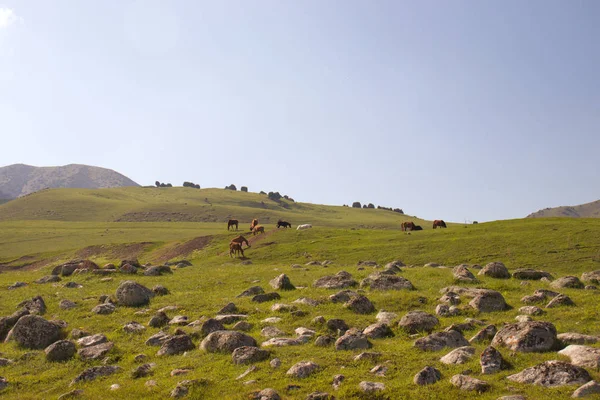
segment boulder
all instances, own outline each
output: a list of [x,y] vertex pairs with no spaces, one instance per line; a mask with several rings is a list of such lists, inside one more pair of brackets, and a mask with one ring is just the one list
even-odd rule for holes
[[164,296],[169,294],[170,293],[168,289],[162,285],[156,285],[152,288],[152,292],[153,292],[155,296]]
[[590,344],[597,343],[600,339],[598,336],[594,336],[577,333],[568,332],[566,333],[557,334],[557,338],[563,343],[570,344]]
[[117,270],[121,273],[125,274],[129,274],[134,275],[132,274],[137,274],[138,268],[130,264],[124,264]]
[[7,287],[8,290],[13,290],[18,288],[27,286],[27,283],[23,282],[15,282],[14,284]]
[[83,348],[78,351],[79,357],[83,360],[97,360],[102,358],[111,351],[114,346],[113,342],[107,342]]
[[226,314],[224,315],[216,315],[214,319],[219,322],[226,325],[234,323],[247,318],[248,316],[244,314]]
[[571,397],[574,398],[579,398],[588,396],[593,395],[600,395],[600,386],[597,382],[593,381],[591,381],[583,385],[576,390],[575,391]]
[[584,369],[565,362],[555,360],[551,360],[526,369],[516,374],[508,376],[507,379],[516,382],[528,384],[533,384],[546,387],[552,387],[577,384],[581,385],[592,380],[588,372]]
[[462,390],[469,391],[475,391],[480,393],[488,391],[490,387],[489,383],[466,375],[458,374],[460,375],[455,375],[450,379],[450,383],[456,387]]
[[261,342],[261,347],[281,347],[301,345],[305,343],[304,337],[294,338],[276,337],[278,338],[272,338],[262,343]]
[[173,272],[169,266],[152,266],[148,268],[144,271],[143,275],[148,276],[160,276],[164,274],[173,274]]
[[172,355],[181,354],[187,351],[193,350],[195,347],[190,337],[184,333],[180,335],[175,335],[164,341],[161,347],[157,353],[157,356],[168,355]]
[[388,325],[384,323],[379,322],[374,324],[370,325],[363,330],[363,332],[368,338],[373,339],[377,339],[382,338],[389,337],[394,335],[392,331]]
[[372,347],[372,344],[368,340],[367,336],[357,329],[353,328],[346,331],[344,335],[338,338],[335,343],[335,350],[343,350],[366,349]]
[[394,275],[386,274],[378,274],[371,278],[367,278],[361,282],[361,287],[369,286],[371,290],[379,290],[383,291],[392,290],[414,290],[414,287],[410,281],[403,277]]
[[434,333],[430,335],[416,340],[414,346],[424,351],[439,351],[446,347],[453,348],[468,346],[469,344],[460,332],[453,330]]
[[301,361],[292,366],[285,374],[297,378],[305,378],[311,375],[319,369],[319,366],[313,362],[309,361]]
[[76,352],[76,348],[74,343],[68,340],[60,340],[45,348],[46,359],[51,362],[65,361],[72,358]]
[[107,315],[112,313],[116,310],[116,306],[114,304],[110,303],[105,303],[95,306],[91,311],[94,313],[102,315]]
[[575,306],[575,304],[569,296],[562,294],[560,294],[552,299],[546,306],[546,308],[553,308],[563,306]]
[[560,354],[566,356],[570,358],[572,364],[581,367],[587,367],[592,368],[596,370],[600,368],[600,349],[588,346],[580,345],[570,345],[558,352]]
[[329,296],[329,300],[334,303],[345,303],[348,301],[352,298],[358,296],[358,293],[354,291],[348,290],[343,290],[333,295]]
[[495,325],[489,325],[482,329],[474,336],[468,341],[471,343],[479,343],[493,340],[493,339],[497,332],[497,329]]
[[342,319],[329,319],[326,324],[327,328],[336,332],[338,331],[345,332],[349,329],[349,327],[346,322]]
[[435,311],[436,315],[444,317],[450,317],[458,315],[460,315],[460,311],[461,312],[459,308],[455,306],[449,306],[446,304],[438,304],[436,307]]
[[468,362],[472,358],[475,353],[475,348],[468,346],[464,346],[455,349],[441,358],[440,361],[445,364],[462,364]]
[[71,385],[84,381],[91,381],[96,379],[99,377],[109,376],[114,374],[120,371],[122,369],[117,366],[104,365],[106,366],[102,366],[92,367],[85,370],[72,381]]
[[149,346],[162,346],[163,343],[172,337],[172,336],[164,332],[160,332],[154,335],[147,339],[148,340],[144,343]]
[[274,292],[270,293],[268,293],[258,294],[253,297],[252,296],[251,302],[261,303],[280,299],[281,297],[278,293]]
[[392,312],[387,312],[382,310],[381,309],[376,316],[376,320],[379,322],[385,323],[386,324],[391,325],[392,323],[398,316],[397,314]]
[[426,366],[414,376],[413,382],[418,385],[427,385],[435,383],[441,379],[441,372],[435,368],[430,366]]
[[237,307],[233,302],[230,302],[219,310],[217,313],[218,314],[233,314],[238,312],[238,308]]
[[43,349],[55,342],[61,339],[63,335],[61,326],[56,323],[47,320],[37,315],[25,315],[18,320],[8,335],[6,341],[13,339],[21,346],[30,349]]
[[34,282],[40,284],[51,283],[60,282],[61,280],[61,278],[57,275],[49,275],[38,279]]
[[97,345],[108,342],[108,341],[107,337],[103,334],[94,334],[96,335],[91,335],[82,337],[77,340],[77,344],[81,347],[85,348],[86,347],[96,346]]
[[232,354],[232,359],[234,364],[249,364],[267,360],[271,354],[268,350],[264,350],[257,347],[249,346],[242,346],[235,349]]
[[169,325],[185,326],[186,325],[189,323],[188,317],[183,315],[178,315],[174,317],[169,321]]
[[46,304],[41,296],[37,296],[29,300],[26,300],[18,304],[17,308],[21,309],[24,308],[29,311],[30,314],[35,315],[41,315],[45,314],[46,310]]
[[492,342],[492,346],[504,346],[513,351],[524,352],[539,352],[550,351],[556,346],[558,342],[556,329],[553,324],[548,322],[536,321],[522,322],[514,324],[508,324],[502,327],[496,334]]
[[153,363],[147,363],[142,365],[141,365],[136,368],[132,372],[132,379],[136,379],[149,376],[153,373],[153,369],[157,365]]
[[316,392],[309,393],[305,399],[306,400],[335,400],[335,397],[326,392],[322,392],[316,391]]
[[200,330],[202,336],[206,336],[213,332],[226,330],[224,326],[220,321],[216,320],[217,319],[210,318],[202,323]]
[[582,274],[581,280],[587,282],[595,283],[596,284],[600,284],[600,270],[596,270],[596,271],[587,272]]
[[480,362],[482,374],[493,374],[500,371],[500,370],[508,368],[508,363],[504,359],[499,351],[492,346],[488,346],[482,353],[480,357]]
[[292,290],[296,289],[295,287],[291,282],[289,278],[286,274],[282,274],[277,277],[273,279],[269,282],[270,286],[277,290]]
[[144,332],[146,328],[141,324],[137,322],[133,321],[132,321],[123,326],[123,330],[127,333],[139,333]]
[[475,277],[467,267],[469,267],[465,264],[461,264],[453,268],[453,275],[455,280],[459,282],[463,282],[472,283],[478,281]]
[[501,293],[493,290],[482,290],[479,294],[474,297],[469,303],[471,307],[476,309],[481,312],[487,312],[502,311],[508,308],[504,298]]
[[125,281],[119,285],[116,291],[116,297],[119,303],[120,304],[125,306],[136,307],[147,305],[155,294],[150,289],[134,281]]
[[520,280],[541,280],[542,278],[546,278],[552,280],[553,278],[551,274],[547,272],[528,268],[518,268],[513,273],[513,278]]
[[385,390],[385,386],[384,384],[379,382],[361,381],[359,384],[359,388],[362,392],[367,393],[373,393]]
[[501,262],[492,262],[485,265],[478,273],[478,275],[488,276],[493,278],[504,279],[510,279],[511,275],[505,265]]
[[159,311],[152,317],[148,324],[150,327],[159,328],[168,325],[170,319],[166,314],[166,313]]
[[411,311],[403,316],[399,322],[398,326],[406,331],[410,334],[421,332],[430,332],[439,324],[439,320],[434,316],[430,314],[423,311]]
[[264,389],[257,393],[255,397],[256,400],[281,400],[281,398],[278,393],[274,389],[269,388],[265,389]]
[[320,304],[320,302],[316,300],[304,297],[302,297],[292,302],[296,304],[301,304],[306,305],[311,307],[315,307]]
[[568,288],[584,289],[584,284],[577,277],[573,276],[565,276],[558,279],[550,283],[550,286],[557,289]]
[[544,314],[544,310],[536,306],[525,306],[520,308],[519,307],[519,312],[524,315],[533,315],[535,316]]
[[261,330],[261,336],[268,338],[272,338],[284,336],[285,332],[276,327],[271,326],[267,326]]
[[344,307],[349,309],[353,311],[358,314],[367,314],[371,313],[375,311],[375,307],[367,297],[362,295],[360,295],[352,298],[344,304]]
[[216,331],[209,334],[200,344],[200,348],[208,352],[225,352],[232,353],[236,348],[244,346],[257,346],[256,340],[250,336],[237,331]]
[[456,293],[450,291],[446,293],[438,300],[443,303],[447,303],[451,305],[458,305],[461,303],[460,296]]
[[6,337],[17,322],[21,318],[26,315],[30,314],[28,310],[23,308],[15,312],[11,315],[7,317],[0,318],[0,341],[4,341]]
[[59,304],[59,308],[62,310],[67,310],[72,309],[77,307],[77,304],[74,302],[66,299],[62,299]]
[[315,346],[322,347],[326,347],[334,343],[336,339],[335,337],[328,335],[321,335],[316,338],[315,343],[314,341]]
[[357,286],[358,284],[354,279],[353,281],[351,274],[345,271],[341,271],[336,274],[331,276],[325,276],[316,280],[313,284],[313,286],[318,288],[335,289],[340,289]]
[[249,323],[246,321],[239,321],[233,325],[231,329],[233,330],[242,331],[246,332],[251,330],[253,328],[253,324]]

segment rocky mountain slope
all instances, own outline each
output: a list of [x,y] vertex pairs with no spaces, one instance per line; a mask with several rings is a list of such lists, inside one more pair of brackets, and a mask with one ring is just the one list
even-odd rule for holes
[[600,200],[576,206],[565,206],[543,209],[528,215],[527,218],[556,217],[590,218],[600,218]]
[[0,168],[0,199],[12,199],[32,193],[47,188],[105,188],[129,186],[140,186],[135,182],[119,173],[112,170],[98,167],[78,164],[70,164],[65,166],[51,167],[38,167],[22,164],[15,164]]

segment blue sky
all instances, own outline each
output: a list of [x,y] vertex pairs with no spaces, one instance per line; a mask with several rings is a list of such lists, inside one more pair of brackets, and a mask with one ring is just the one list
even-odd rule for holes
[[0,165],[20,163],[42,166],[82,163],[115,169],[140,183],[194,181],[203,187],[248,186],[251,191],[279,191],[301,201],[329,204],[360,202],[395,207],[423,218],[457,221],[519,218],[544,207],[579,204],[600,199],[600,1],[503,1],[259,1],[0,1]]

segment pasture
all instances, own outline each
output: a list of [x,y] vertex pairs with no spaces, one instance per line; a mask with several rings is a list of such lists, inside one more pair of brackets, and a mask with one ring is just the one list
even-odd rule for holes
[[[449,224],[449,228],[432,230],[431,223],[385,211],[292,203],[284,207],[256,194],[218,190],[125,188],[96,191],[46,191],[0,207],[0,316],[12,315],[21,301],[41,295],[48,308],[43,318],[65,320],[67,336],[75,328],[105,335],[115,346],[102,360],[84,361],[77,356],[66,362],[47,362],[43,351],[23,349],[13,342],[0,344],[0,357],[14,362],[0,368],[0,375],[10,383],[0,396],[23,399],[53,398],[81,388],[80,398],[166,398],[182,380],[198,380],[186,398],[203,399],[249,399],[254,391],[273,387],[283,399],[304,399],[314,391],[326,392],[340,399],[456,399],[492,399],[511,394],[521,394],[530,399],[557,399],[569,397],[577,386],[549,388],[512,382],[505,377],[547,360],[567,358],[556,353],[514,353],[505,348],[498,348],[511,367],[496,374],[480,375],[479,355],[488,344],[475,344],[475,357],[461,365],[444,365],[438,360],[452,349],[426,353],[414,347],[415,339],[396,325],[400,318],[410,310],[422,310],[435,315],[441,288],[456,284],[450,267],[463,263],[483,265],[500,260],[511,270],[526,267],[549,271],[556,278],[600,269],[600,219],[534,219],[503,221],[473,225]],[[370,340],[373,352],[381,353],[377,361],[353,361],[362,350],[335,350],[334,346],[318,347],[313,339],[299,346],[271,347],[268,360],[255,363],[257,369],[236,380],[250,366],[233,364],[231,354],[209,353],[198,348],[202,338],[198,326],[170,326],[162,329],[172,334],[178,327],[191,336],[196,349],[178,355],[157,356],[158,347],[145,345],[146,339],[162,330],[146,324],[158,309],[176,306],[167,316],[186,315],[189,322],[211,319],[231,301],[252,326],[246,333],[261,343],[267,340],[260,332],[269,325],[280,329],[284,337],[296,337],[295,328],[306,327],[321,335],[337,335],[325,325],[312,321],[318,316],[343,319],[349,326],[363,329],[376,321],[377,312],[384,310],[398,314],[390,326],[395,336]],[[374,304],[376,312],[360,315],[328,299],[338,291],[313,287],[314,280],[346,270],[357,283],[381,268],[356,265],[361,260],[375,260],[380,266],[397,259],[406,265],[399,274],[413,283],[415,290],[374,290],[354,286]],[[460,285],[498,290],[511,308],[497,312],[477,312],[463,299],[460,316],[440,317],[436,332],[472,317],[499,326],[516,321],[522,298],[538,289],[550,289],[550,283],[478,276],[478,283]],[[166,261],[186,259],[193,265],[161,276],[110,274],[111,281],[94,274],[75,274],[55,283],[37,284],[33,281],[50,274],[52,267],[74,258],[87,258],[101,265],[118,262],[131,256],[156,266]],[[600,290],[561,289],[577,306],[552,308],[533,319],[552,322],[558,330],[600,336],[597,320]],[[110,316],[91,313],[101,295],[113,295],[122,281],[132,280],[151,288],[159,283],[169,289],[170,295],[153,297],[147,307],[118,307]],[[487,393],[463,392],[450,384],[451,376],[466,371],[492,385]],[[105,364],[120,366],[117,374],[70,386],[70,382],[86,368]],[[413,384],[413,376],[428,364],[442,371],[442,380],[426,387]],[[278,292],[280,299],[260,304],[238,294],[253,286],[260,286],[267,292]],[[299,361],[312,361],[320,366],[308,379],[288,377],[285,372]],[[229,240],[240,233],[250,240],[251,248],[244,248],[247,259],[229,258]],[[135,379],[131,372],[141,365],[134,360],[137,354],[145,354],[155,366],[149,376]],[[377,395],[362,393],[357,386],[362,381],[382,382],[387,388]],[[268,282],[284,272],[296,290],[274,290]],[[411,219],[426,229],[408,234],[400,231],[400,222]],[[265,234],[251,236],[248,225],[255,216],[265,228]],[[125,333],[122,327],[133,320],[147,327],[143,333]],[[275,303],[288,304],[305,313],[271,311]],[[145,214],[162,218],[151,223],[124,219]],[[240,219],[240,232],[227,232],[228,218]],[[275,228],[279,217],[293,223],[293,229]],[[345,379],[336,391],[332,386],[333,375],[343,374]],[[378,364],[388,368],[383,377],[368,372]],[[64,311],[57,306],[65,298],[78,306]],[[302,297],[318,301],[316,306],[293,302]],[[313,229],[296,231],[298,223],[313,223]],[[29,285],[12,290],[6,288],[19,280]],[[187,375],[170,376],[174,369],[189,369]],[[274,370],[269,363],[277,357],[282,365]],[[593,379],[600,379],[598,370],[587,368]],[[312,261],[332,261],[327,265],[306,265]],[[480,328],[463,332],[467,340]],[[82,288],[65,287],[68,282],[77,282]],[[183,221],[173,216],[185,214],[191,220]],[[270,317],[282,318],[277,322],[263,322]],[[424,267],[432,261],[443,267]],[[212,205],[202,204],[207,197]]]

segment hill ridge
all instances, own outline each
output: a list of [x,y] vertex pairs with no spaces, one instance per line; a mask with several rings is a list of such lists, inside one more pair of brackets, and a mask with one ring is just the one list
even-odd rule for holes
[[590,202],[574,206],[562,206],[542,209],[528,215],[526,218],[535,218],[558,217],[583,218],[600,218],[600,200]]

